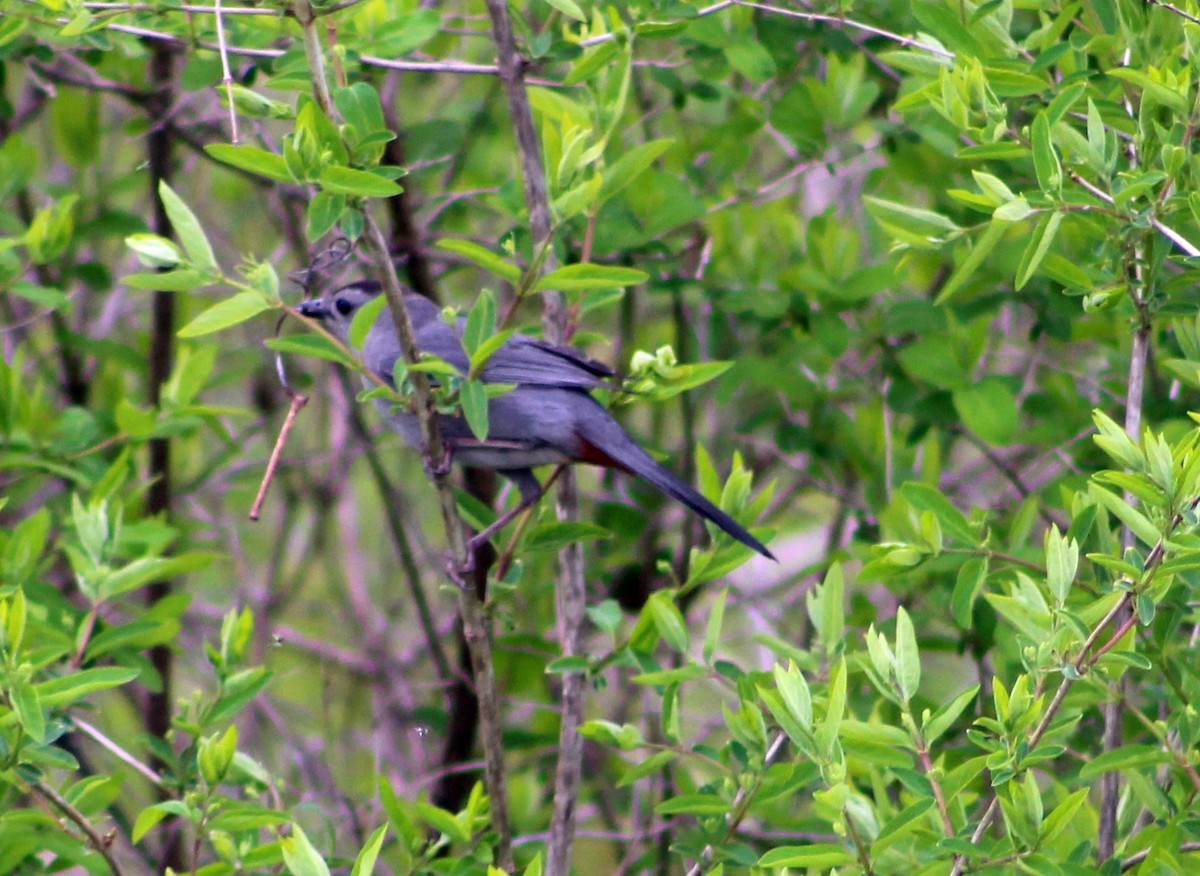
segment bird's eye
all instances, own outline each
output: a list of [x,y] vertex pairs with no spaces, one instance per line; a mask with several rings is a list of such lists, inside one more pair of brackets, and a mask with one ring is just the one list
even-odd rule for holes
[[354,308],[352,303],[345,298],[339,298],[334,301],[334,306],[338,313],[343,316],[346,316],[350,314]]

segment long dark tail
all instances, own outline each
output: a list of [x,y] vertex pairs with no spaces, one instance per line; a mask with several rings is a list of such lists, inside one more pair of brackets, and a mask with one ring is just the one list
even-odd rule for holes
[[[602,464],[614,464],[646,480],[699,515],[711,521],[735,539],[768,558],[777,561],[769,549],[731,517],[655,460],[605,412],[605,426],[591,430],[598,433],[581,438],[585,446],[585,460]],[[587,458],[594,453],[596,458]]]

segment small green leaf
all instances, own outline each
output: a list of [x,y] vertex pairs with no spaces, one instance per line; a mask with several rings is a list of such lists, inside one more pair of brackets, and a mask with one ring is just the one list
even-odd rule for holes
[[974,276],[987,257],[1004,236],[1012,224],[999,214],[1005,208],[1001,207],[996,210],[995,217],[958,267],[946,282],[935,301],[939,305],[945,303],[964,287]]
[[372,876],[373,871],[387,833],[387,827],[385,823],[375,830],[364,845],[356,859],[350,876]]
[[468,356],[473,358],[476,352],[487,339],[495,334],[497,315],[497,309],[493,293],[489,289],[484,289],[477,298],[468,314],[463,335],[463,344]]
[[328,191],[320,191],[309,204],[306,215],[307,220],[306,235],[309,241],[316,241],[334,228],[340,219],[346,205],[346,196]]
[[25,733],[36,743],[40,745],[45,741],[46,728],[43,707],[37,689],[23,682],[13,682],[8,692],[12,707]]
[[211,246],[197,218],[184,202],[170,187],[165,181],[160,181],[158,193],[171,224],[193,267],[203,272],[216,272],[218,268]]
[[215,159],[244,171],[259,175],[279,182],[292,183],[299,181],[291,175],[283,157],[256,146],[223,144],[211,144],[204,147],[206,152]]
[[556,551],[568,545],[587,540],[607,539],[611,537],[611,532],[605,528],[583,521],[557,521],[541,525],[528,534],[524,542],[524,548],[528,551]]
[[1160,747],[1148,745],[1126,744],[1120,748],[1100,754],[1084,765],[1077,774],[1079,780],[1085,781],[1107,773],[1123,770],[1138,769],[1172,762],[1173,758],[1170,753]]
[[268,348],[281,352],[310,356],[354,368],[357,363],[340,348],[327,338],[321,335],[287,335],[266,340],[265,344]]
[[775,848],[761,856],[757,862],[758,866],[774,868],[792,867],[827,871],[833,868],[852,865],[855,860],[853,855],[842,847],[828,843],[813,843],[808,845],[796,846],[783,846]]
[[371,172],[338,165],[329,165],[322,169],[318,178],[319,183],[325,192],[361,197],[390,197],[400,194],[404,189],[393,181]]
[[86,669],[40,683],[36,687],[42,706],[48,708],[69,704],[91,693],[123,685],[138,677],[141,672],[137,669],[118,667],[100,667]]
[[987,443],[995,445],[1006,445],[1015,434],[1018,424],[1018,413],[1015,399],[1006,382],[1000,377],[988,377],[977,383],[954,390],[952,396],[955,409],[967,427]]
[[480,441],[485,441],[488,435],[489,424],[488,415],[488,399],[486,390],[481,380],[469,379],[463,382],[460,388],[460,397],[465,418],[475,438]]
[[291,826],[292,835],[279,840],[280,848],[286,865],[292,876],[330,876],[328,865],[310,842],[299,824],[293,822]]
[[167,272],[137,273],[125,276],[121,282],[132,288],[152,290],[187,292],[197,291],[218,282],[218,278],[213,275],[185,268],[178,268]]
[[471,241],[448,238],[442,238],[437,243],[437,247],[444,250],[458,254],[471,261],[488,271],[507,280],[512,283],[517,283],[521,277],[521,269],[505,260],[493,252]]
[[703,647],[703,656],[706,663],[711,662],[720,639],[725,607],[728,594],[728,588],[721,590],[714,601],[709,613]]
[[1053,242],[1063,218],[1064,214],[1056,211],[1043,216],[1026,246],[1017,270],[1014,289],[1020,291],[1037,271]]
[[687,628],[682,614],[669,593],[665,591],[657,591],[647,600],[646,608],[660,637],[670,646],[680,653],[686,653],[689,646],[689,638]]
[[560,268],[540,278],[534,287],[534,292],[546,290],[578,291],[616,287],[623,287],[643,283],[650,277],[644,271],[625,267],[600,265],[589,263],[579,263]]
[[158,235],[147,233],[140,233],[127,236],[125,240],[126,245],[138,255],[141,262],[149,267],[162,268],[170,268],[180,263],[182,259],[182,254],[176,245],[171,241]]
[[236,294],[213,305],[201,313],[179,330],[178,335],[184,338],[197,337],[224,329],[245,321],[272,307],[271,303],[261,293],[248,291]]
[[1040,188],[1049,195],[1057,196],[1062,186],[1062,170],[1056,150],[1051,141],[1049,120],[1046,113],[1042,112],[1035,118],[1031,128],[1031,139],[1035,169]]
[[900,697],[908,703],[916,694],[920,683],[921,669],[915,631],[911,619],[904,607],[900,606],[897,611],[896,624],[896,673]]
[[674,139],[660,139],[641,144],[624,151],[620,157],[604,170],[602,183],[597,198],[597,203],[602,204],[610,198],[624,189],[634,181],[674,144]]

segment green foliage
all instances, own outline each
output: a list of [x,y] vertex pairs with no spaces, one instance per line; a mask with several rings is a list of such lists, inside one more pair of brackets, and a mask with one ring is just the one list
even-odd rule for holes
[[[355,391],[317,392],[326,361],[361,373],[360,348],[383,303],[363,308],[346,345],[297,317],[289,273],[332,258],[339,236],[369,252],[368,219],[387,216],[414,285],[435,280],[470,359],[466,373],[428,356],[357,395],[407,406],[416,373],[433,379],[435,408],[489,435],[487,361],[517,329],[537,333],[540,297],[562,292],[574,342],[627,376],[611,400],[629,428],[724,510],[771,542],[778,566],[631,482],[582,474],[582,519],[558,521],[545,503],[505,533],[487,590],[518,873],[543,873],[558,758],[559,691],[578,673],[589,682],[574,872],[1185,873],[1196,869],[1200,746],[1195,648],[1200,560],[1200,165],[1194,153],[1200,32],[1188,7],[1165,4],[858,3],[833,7],[565,0],[510,4],[547,188],[549,242],[532,233],[522,156],[482,5],[394,1],[211,8],[0,2],[0,872],[391,873],[501,873],[498,810],[470,771],[479,756],[451,745],[462,730],[451,616],[423,460],[346,410]],[[578,648],[557,635],[555,553],[584,544],[590,626]],[[258,525],[244,521],[289,400],[297,427]],[[458,494],[464,519],[480,528],[496,515],[477,495]]]

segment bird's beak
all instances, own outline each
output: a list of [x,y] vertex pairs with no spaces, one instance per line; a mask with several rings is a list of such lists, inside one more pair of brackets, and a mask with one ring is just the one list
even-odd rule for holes
[[323,301],[320,299],[306,299],[301,302],[297,308],[300,314],[307,318],[318,320],[322,320],[329,314]]

